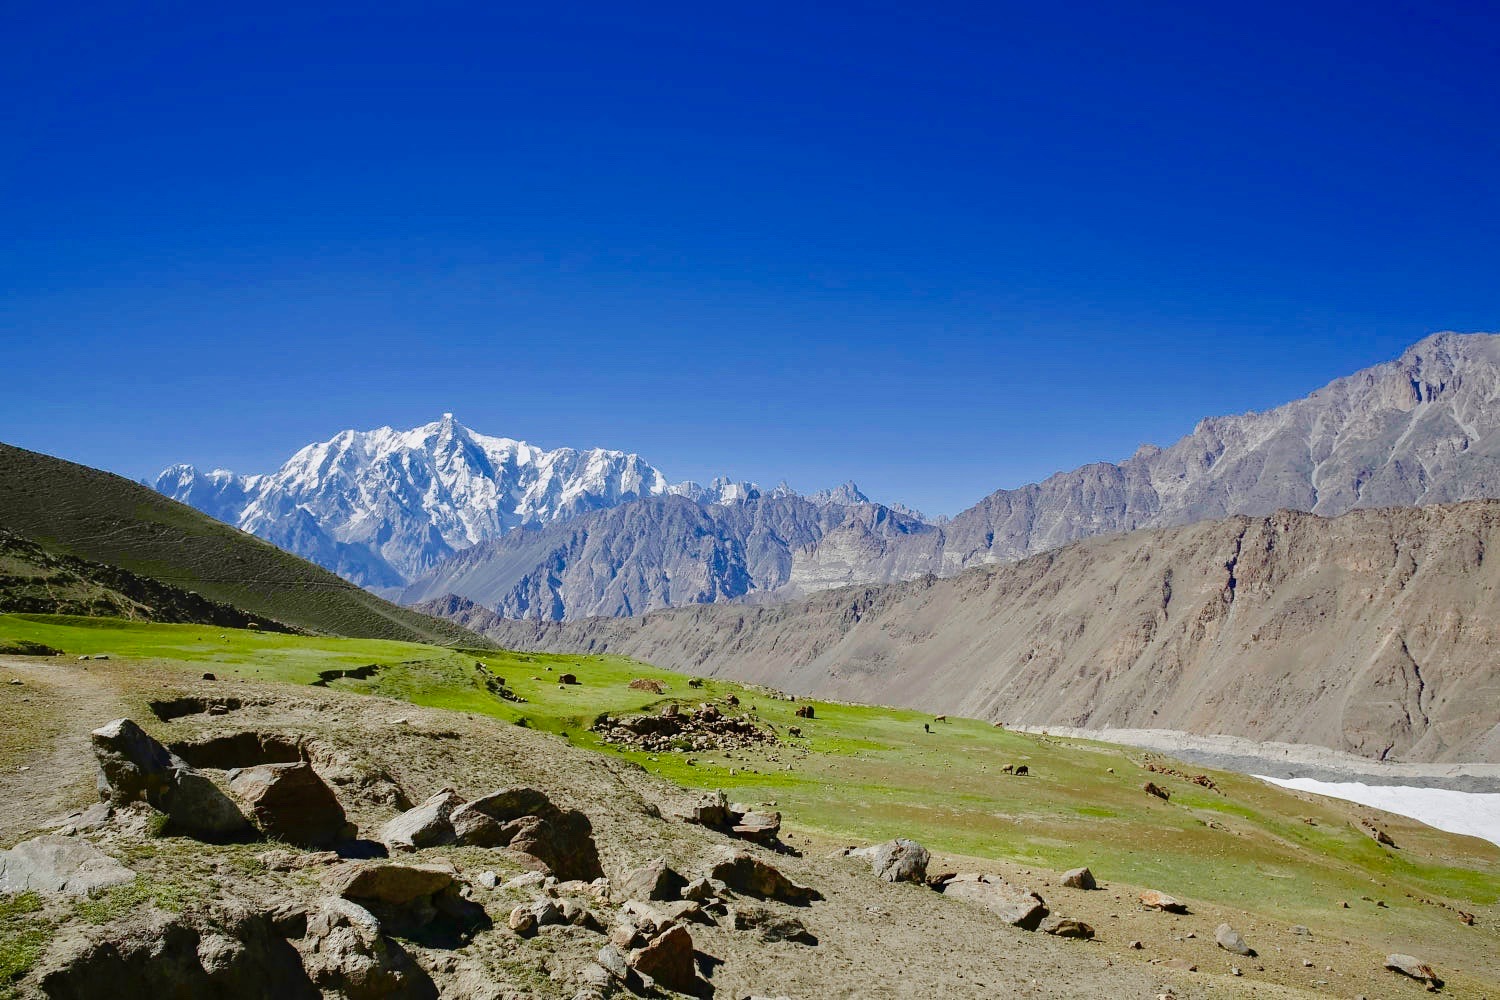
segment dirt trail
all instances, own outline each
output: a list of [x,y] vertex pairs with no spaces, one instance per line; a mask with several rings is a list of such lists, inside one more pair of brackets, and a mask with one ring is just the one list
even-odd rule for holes
[[[0,844],[8,844],[76,806],[81,786],[91,785],[94,779],[88,732],[108,721],[128,713],[120,691],[102,671],[89,671],[84,664],[71,660],[0,657],[0,677],[4,680],[0,703],[6,722],[18,730],[18,737],[33,740],[23,761],[7,761],[0,772]],[[12,679],[22,680],[20,685],[9,684]]]

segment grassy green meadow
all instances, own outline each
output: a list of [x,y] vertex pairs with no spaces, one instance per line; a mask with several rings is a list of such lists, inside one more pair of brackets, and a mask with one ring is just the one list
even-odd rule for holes
[[[1385,849],[1350,824],[1357,807],[1288,793],[1244,776],[1210,771],[1218,790],[1143,770],[1144,752],[1102,744],[1017,734],[972,720],[933,721],[929,715],[889,708],[776,699],[764,690],[709,678],[693,689],[687,677],[621,658],[467,650],[387,640],[316,638],[200,627],[44,616],[0,615],[0,640],[25,639],[66,650],[56,669],[74,669],[71,659],[88,653],[182,667],[185,683],[209,668],[220,678],[310,684],[324,671],[375,664],[381,668],[368,681],[337,679],[329,686],[458,711],[559,734],[580,745],[629,760],[686,788],[723,788],[736,800],[777,803],[791,834],[852,843],[907,835],[942,853],[1059,870],[1087,863],[1103,881],[1157,887],[1181,897],[1235,907],[1288,924],[1305,923],[1393,942],[1451,932],[1454,907],[1474,912],[1500,903],[1500,848],[1391,817],[1383,821],[1401,849]],[[649,754],[608,747],[588,728],[600,713],[654,712],[666,700],[691,704],[732,695],[778,733],[782,743],[770,750]],[[517,705],[488,692],[476,660],[527,701]],[[627,687],[638,676],[658,679],[668,687],[665,696]],[[1171,790],[1170,803],[1142,792],[1147,778]],[[1003,764],[1028,764],[1028,778],[1002,774]],[[795,718],[797,706],[811,703],[815,719]],[[580,685],[559,686],[562,672],[576,673]]]

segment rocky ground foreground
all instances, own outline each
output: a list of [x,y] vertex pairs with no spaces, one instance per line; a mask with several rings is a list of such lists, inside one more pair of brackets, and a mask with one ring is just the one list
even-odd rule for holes
[[1414,996],[1446,979],[1454,996],[1475,984],[1468,970],[1429,969],[1420,956],[1386,956],[1313,927],[1276,925],[1170,895],[1172,887],[1098,884],[1088,870],[1061,872],[928,854],[919,826],[884,844],[851,845],[784,829],[776,806],[687,793],[623,762],[576,748],[557,737],[484,718],[325,689],[183,676],[94,662],[86,669],[6,660],[4,709],[17,725],[0,762],[0,895],[0,946],[17,995],[60,997],[554,997],[584,1000],[613,996],[789,997]]

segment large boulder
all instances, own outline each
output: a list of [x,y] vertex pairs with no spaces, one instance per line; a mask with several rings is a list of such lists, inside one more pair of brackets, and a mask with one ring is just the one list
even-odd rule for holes
[[463,804],[463,799],[450,789],[444,789],[384,825],[377,836],[378,840],[392,850],[408,851],[454,843],[455,834],[451,818],[453,811]]
[[669,928],[629,955],[627,961],[637,973],[648,976],[659,985],[673,991],[695,995],[701,993],[705,983],[698,977],[692,939],[687,929],[677,924]]
[[35,973],[42,994],[54,1000],[91,1000],[101,997],[141,1000],[184,997],[213,997],[228,1000],[262,1000],[268,996],[293,1000],[316,1000],[321,995],[305,971],[296,951],[275,929],[265,915],[236,909],[196,915],[169,915],[147,908],[108,926],[61,938]]
[[438,994],[431,980],[399,945],[385,936],[378,918],[364,908],[346,899],[334,898],[325,901],[321,907],[307,918],[306,930],[299,945],[305,970],[313,982],[325,992],[352,1000],[426,1000]]
[[231,773],[229,783],[231,791],[246,808],[257,827],[267,836],[303,847],[324,847],[354,838],[357,829],[348,820],[335,794],[307,762],[258,765]]
[[917,842],[901,837],[881,844],[851,852],[852,856],[862,857],[870,860],[873,873],[881,880],[889,882],[906,881],[924,885],[930,856],[929,852]]
[[626,872],[615,887],[619,895],[624,898],[651,901],[662,901],[679,899],[688,881],[669,866],[664,858],[656,858],[639,868]]
[[712,858],[707,877],[719,880],[731,889],[753,896],[801,905],[823,898],[815,889],[795,883],[776,868],[746,851],[723,848]]
[[774,811],[761,811],[750,809],[740,810],[736,807],[730,832],[735,836],[771,847],[777,843],[782,822],[781,813]]
[[172,830],[204,839],[224,839],[245,833],[251,825],[236,805],[210,778],[167,750],[130,719],[118,719],[90,733],[98,768],[100,796],[116,806],[141,799],[168,816]]
[[559,808],[541,791],[526,786],[495,791],[472,801],[460,813],[460,818],[482,816],[500,824],[500,829],[491,846],[505,846],[520,855],[522,860],[544,868],[561,880],[591,881],[604,875],[588,816],[577,810]]
[[23,842],[6,851],[0,851],[0,895],[32,891],[44,894],[85,896],[97,890],[132,882],[137,874],[85,841],[70,837],[48,835]]
[[1035,931],[1049,912],[1039,894],[1013,886],[996,876],[970,873],[957,875],[943,884],[942,894],[980,905],[998,915],[1009,925]]

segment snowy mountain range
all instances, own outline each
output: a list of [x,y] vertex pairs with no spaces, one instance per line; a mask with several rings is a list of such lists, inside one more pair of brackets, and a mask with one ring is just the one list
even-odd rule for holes
[[1339,379],[1303,398],[1269,410],[1207,419],[1169,447],[1144,446],[1122,463],[1097,462],[1017,488],[997,491],[950,519],[930,520],[904,508],[873,503],[851,483],[804,497],[784,484],[764,493],[751,482],[672,483],[637,455],[605,450],[543,449],[470,431],[449,416],[413,430],[348,431],[303,449],[273,475],[244,477],[177,466],[163,472],[155,488],[387,595],[439,603],[450,594],[506,616],[549,619],[627,615],[687,603],[780,599],[838,586],[951,575],[976,564],[1009,562],[1094,535],[1290,509],[1332,516],[1354,509],[1500,497],[1500,335],[1443,333],[1426,338],[1393,360]]
[[[450,412],[437,421],[408,430],[343,431],[329,440],[304,446],[273,474],[241,476],[220,468],[206,473],[184,463],[164,469],[153,485],[158,491],[319,564],[360,585],[386,593],[399,589],[457,552],[500,537],[521,526],[547,524],[645,498],[676,496],[698,505],[743,503],[761,497],[754,483],[716,479],[706,487],[692,482],[673,483],[637,454],[599,448],[545,450],[514,439],[486,436],[461,425]],[[796,495],[783,483],[776,495]],[[840,491],[859,491],[849,484]]]

